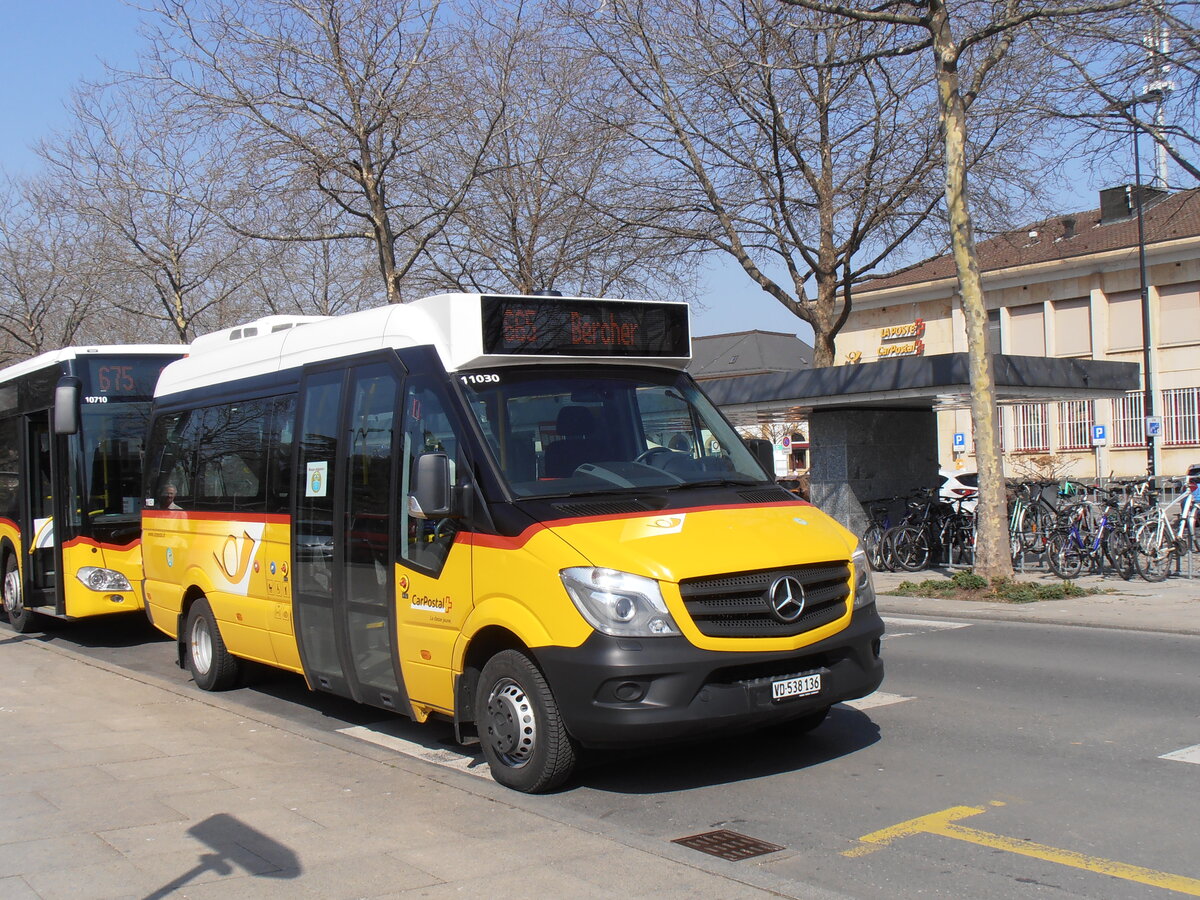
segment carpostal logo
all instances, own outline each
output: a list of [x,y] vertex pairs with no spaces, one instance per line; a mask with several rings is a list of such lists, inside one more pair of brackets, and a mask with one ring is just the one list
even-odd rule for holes
[[417,596],[412,599],[410,606],[412,610],[442,613],[449,613],[452,608],[452,601],[448,596],[441,598],[422,596]]

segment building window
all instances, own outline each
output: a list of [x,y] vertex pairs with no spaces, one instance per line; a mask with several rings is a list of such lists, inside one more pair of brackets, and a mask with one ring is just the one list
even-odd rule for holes
[[1009,309],[1009,330],[1008,352],[1015,355],[1046,356],[1043,304],[1026,305]]
[[1143,347],[1140,292],[1135,290],[1115,293],[1108,297],[1108,351],[1117,351],[1139,349]]
[[1068,300],[1057,301],[1053,304],[1054,314],[1054,339],[1056,356],[1090,356],[1092,351],[1090,298],[1077,298]]
[[1023,404],[1010,407],[1013,430],[1013,452],[1045,452],[1049,450],[1047,404]]
[[1163,420],[1163,440],[1165,445],[1184,445],[1200,443],[1200,388],[1181,388],[1162,390]]
[[1158,338],[1160,344],[1200,343],[1200,283],[1191,282],[1160,288],[1158,292],[1159,305]]
[[1114,448],[1131,448],[1144,447],[1146,443],[1143,416],[1143,391],[1129,393],[1124,398],[1112,399],[1112,436],[1111,443]]
[[1064,450],[1086,450],[1091,448],[1091,433],[1094,422],[1094,410],[1092,401],[1066,401],[1058,403],[1058,448]]

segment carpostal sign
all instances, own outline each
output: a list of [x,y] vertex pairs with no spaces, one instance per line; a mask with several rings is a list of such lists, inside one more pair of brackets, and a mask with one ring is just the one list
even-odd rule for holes
[[[922,339],[925,332],[925,322],[919,318],[910,323],[891,326],[881,329],[880,336],[881,345],[877,352],[878,359],[900,356],[919,356],[925,353],[925,345]],[[891,341],[903,341],[903,343],[886,343]]]

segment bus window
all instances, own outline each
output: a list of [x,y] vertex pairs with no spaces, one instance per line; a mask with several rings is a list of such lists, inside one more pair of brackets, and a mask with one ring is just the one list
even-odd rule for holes
[[[402,441],[401,472],[402,498],[411,494],[417,459],[424,453],[446,453],[449,459],[454,482],[466,470],[459,457],[461,444],[452,419],[448,416],[441,392],[435,389],[433,380],[422,376],[408,378],[403,402],[404,418]],[[400,503],[402,543],[400,552],[405,563],[432,573],[440,571],[458,530],[454,519],[433,520],[417,518],[410,513],[408,503]]]

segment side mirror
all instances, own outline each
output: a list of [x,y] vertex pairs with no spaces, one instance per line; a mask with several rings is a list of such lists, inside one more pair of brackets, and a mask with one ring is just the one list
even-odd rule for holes
[[69,435],[78,433],[80,429],[80,403],[82,387],[82,383],[79,378],[72,376],[64,376],[58,382],[55,390],[54,411],[54,433],[60,435]]
[[775,476],[774,467],[774,449],[771,441],[760,438],[755,438],[745,441],[755,458],[763,468],[765,473],[773,480]]
[[423,454],[417,458],[414,474],[414,484],[408,500],[410,514],[417,518],[425,519],[446,518],[453,515],[450,461],[446,453],[433,452]]

